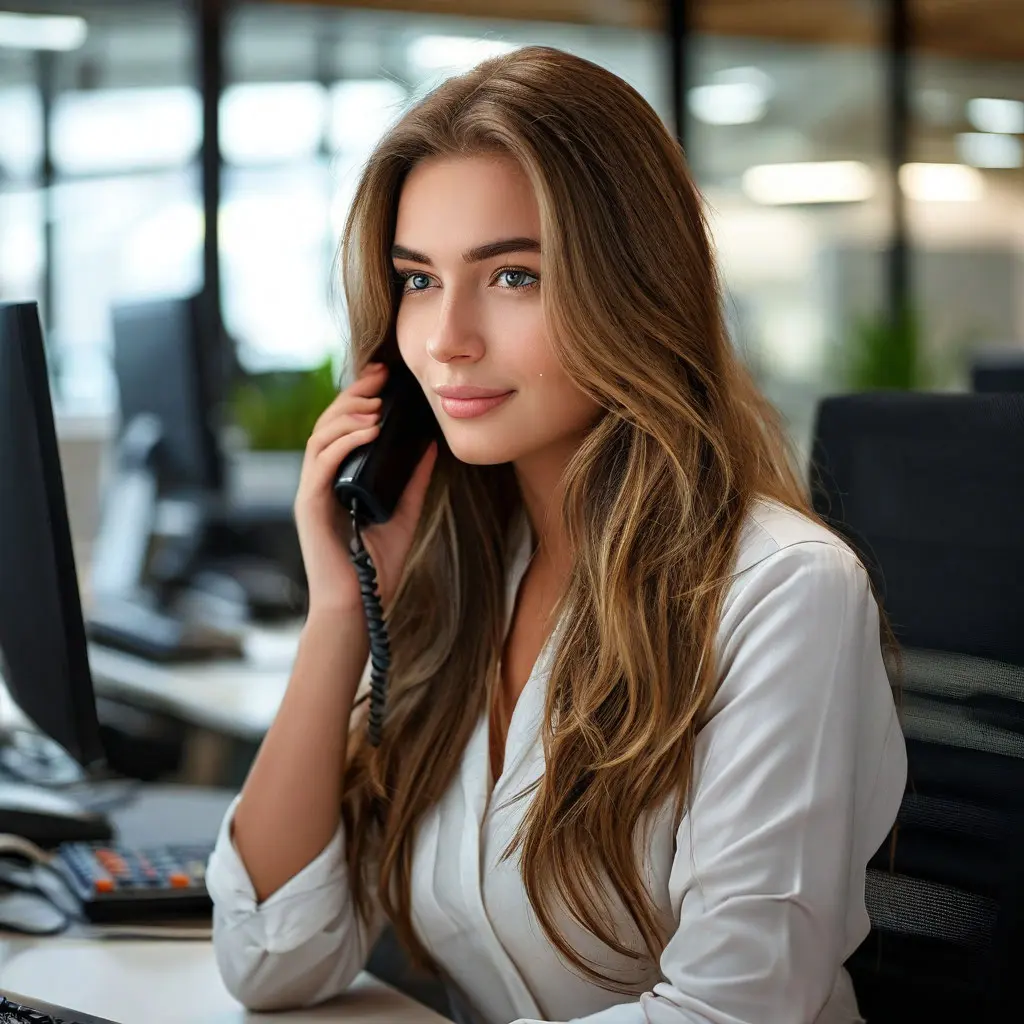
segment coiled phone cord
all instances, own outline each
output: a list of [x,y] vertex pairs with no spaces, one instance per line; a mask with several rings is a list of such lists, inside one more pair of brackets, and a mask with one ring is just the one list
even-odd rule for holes
[[353,501],[351,505],[352,530],[349,548],[352,562],[360,584],[360,590],[369,634],[371,667],[368,735],[371,746],[379,747],[385,710],[387,678],[390,659],[390,645],[380,597],[377,587],[377,575],[375,566],[363,542],[358,513],[358,502]]

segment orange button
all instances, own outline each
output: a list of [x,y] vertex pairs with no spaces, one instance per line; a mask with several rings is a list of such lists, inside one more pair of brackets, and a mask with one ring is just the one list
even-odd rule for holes
[[94,880],[94,887],[97,892],[106,893],[114,891],[116,888],[116,884],[112,878],[98,878]]
[[168,876],[168,880],[171,887],[178,888],[187,888],[190,884],[190,880],[187,875],[176,871]]

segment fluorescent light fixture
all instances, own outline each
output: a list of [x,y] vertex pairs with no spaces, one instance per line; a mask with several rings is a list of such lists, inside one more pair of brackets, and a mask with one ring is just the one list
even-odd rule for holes
[[55,100],[51,133],[54,163],[60,171],[71,174],[115,172],[149,167],[180,166],[193,158],[199,149],[202,129],[201,101],[198,91],[190,86],[152,88],[110,89],[63,92]]
[[320,144],[326,121],[327,107],[326,91],[319,83],[311,82],[241,84],[227,88],[221,100],[221,147],[226,161],[237,165],[277,163],[308,159],[315,154]]
[[966,110],[968,119],[974,127],[980,131],[1004,134],[1024,134],[1024,102],[1016,100],[991,98],[977,98],[967,101]]
[[767,108],[767,99],[756,87],[748,83],[736,83],[699,86],[691,89],[688,95],[688,103],[691,113],[700,120],[710,125],[735,125],[752,123],[762,119]]
[[859,202],[870,198],[874,192],[874,176],[865,164],[854,161],[836,161],[832,162],[809,162],[752,166],[742,176],[742,190],[754,202],[770,205]]
[[967,202],[980,200],[984,193],[984,181],[980,172],[974,168],[959,164],[908,163],[901,167],[899,173],[900,186],[908,198],[916,201],[947,202]]
[[514,44],[502,40],[461,36],[439,35],[424,35],[411,42],[407,49],[408,62],[421,72],[452,71],[464,71],[489,58],[506,54],[518,47]]
[[692,88],[688,94],[688,106],[694,116],[705,123],[715,125],[736,125],[756,122],[764,116],[768,102],[774,90],[774,83],[766,73],[755,67],[737,67],[720,71],[715,74],[709,84]]
[[957,154],[963,162],[974,167],[985,168],[1018,168],[1024,165],[1024,149],[1019,139],[1012,135],[981,133],[961,133],[956,136]]
[[30,15],[7,12],[0,12],[0,48],[59,51],[70,51],[79,48],[87,37],[88,27],[84,18],[73,16],[50,16]]

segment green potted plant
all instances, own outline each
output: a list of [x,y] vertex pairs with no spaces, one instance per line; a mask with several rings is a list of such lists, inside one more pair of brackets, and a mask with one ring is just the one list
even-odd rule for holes
[[250,500],[279,500],[292,497],[297,487],[305,445],[318,418],[338,393],[337,373],[333,359],[329,358],[307,370],[277,371],[248,375],[235,386],[229,400],[229,416],[232,426],[232,458],[233,488]]
[[844,387],[849,391],[889,390],[913,390],[927,385],[920,336],[919,319],[913,311],[906,310],[894,318],[885,315],[862,317],[855,321],[844,345],[842,374]]

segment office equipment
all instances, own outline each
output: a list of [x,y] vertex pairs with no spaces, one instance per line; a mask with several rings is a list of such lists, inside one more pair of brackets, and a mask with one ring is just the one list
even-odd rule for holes
[[[214,386],[201,339],[199,297],[117,306],[113,312],[114,362],[120,399],[121,425],[113,477],[108,487],[93,563],[92,592],[135,600],[141,590],[157,598],[151,609],[182,617],[174,599],[186,588],[238,603],[251,616],[271,618],[301,614],[305,599],[303,585],[285,565],[278,536],[275,549],[260,548],[270,527],[282,523],[297,548],[290,499],[280,509],[247,510],[239,516],[227,497],[225,465],[212,418]],[[152,646],[152,635],[140,619],[140,654]],[[130,632],[118,638],[119,646],[129,647]]]
[[[114,312],[115,368],[119,386],[122,424],[93,551],[90,590],[92,601],[87,622],[90,638],[158,661],[241,656],[240,641],[232,623],[242,612],[219,617],[187,606],[175,598],[186,584],[206,527],[209,506],[224,483],[222,462],[209,417],[209,403],[198,331],[198,308],[194,299],[120,307]],[[167,500],[175,499],[174,516],[166,515]]]
[[870,864],[865,887],[873,931],[848,964],[864,1017],[878,1024],[909,1020],[994,1022],[1021,1019],[1024,1006],[1018,983],[1020,953],[1024,947],[1024,540],[1020,512],[1024,498],[1024,394],[972,395],[892,393],[853,395],[825,400],[818,410],[813,468],[814,507],[847,537],[867,562],[904,652],[899,698],[909,761],[909,782],[895,831]]
[[1024,393],[1024,350],[997,350],[975,353],[971,368],[972,384],[973,390],[980,393],[1003,392],[1017,392]]
[[48,735],[54,738],[83,764],[99,761],[102,755],[86,651],[85,636],[63,489],[42,337],[35,304],[0,306],[0,501],[0,629],[6,682],[19,706]]
[[106,1019],[75,1011],[49,1003],[43,1003],[34,999],[31,1006],[25,1004],[20,997],[15,998],[13,995],[0,993],[0,1024],[116,1024]]
[[103,839],[111,836],[110,827],[104,815],[90,810],[64,794],[36,785],[3,781],[0,785],[0,830],[22,837],[39,845],[50,847],[64,841],[77,840]]
[[241,658],[243,651],[241,631],[220,628],[197,618],[167,614],[147,605],[143,596],[130,597],[108,594],[96,596],[87,622],[89,638],[101,644],[157,662],[203,662],[218,658]]
[[362,539],[361,528],[374,523],[383,523],[390,519],[416,467],[438,430],[434,414],[417,380],[399,358],[393,362],[380,396],[379,433],[373,441],[352,451],[338,468],[333,485],[336,498],[351,517],[350,555],[361,585],[360,589],[370,635],[371,667],[368,730],[371,745],[379,746],[385,709],[387,677],[390,655],[389,640],[377,586],[376,570]]
[[80,901],[85,918],[96,923],[162,918],[173,916],[209,916],[211,902],[205,886],[205,867],[213,848],[213,842],[187,844],[171,844],[142,848],[113,843],[66,843],[59,848],[54,863]]

